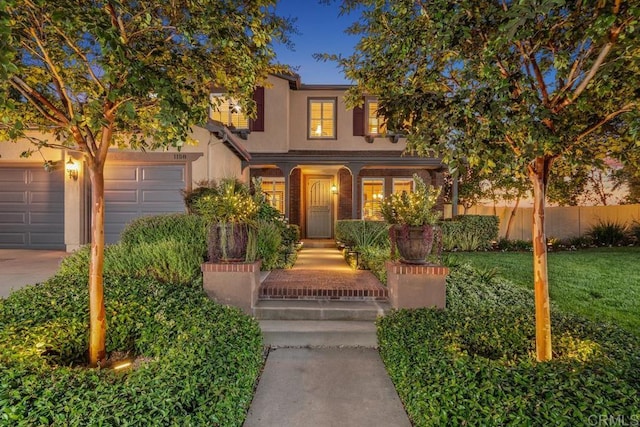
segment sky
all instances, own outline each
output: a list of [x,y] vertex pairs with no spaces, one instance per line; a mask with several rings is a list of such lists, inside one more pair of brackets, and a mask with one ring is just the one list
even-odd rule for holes
[[355,15],[339,16],[339,2],[337,1],[328,5],[319,3],[318,0],[279,0],[276,9],[277,14],[287,17],[297,18],[295,24],[299,34],[295,34],[291,37],[294,44],[293,52],[280,44],[275,46],[278,61],[292,66],[300,76],[303,84],[349,84],[334,62],[318,62],[311,56],[315,53],[341,53],[347,56],[351,54],[357,41],[357,37],[346,35],[343,31],[358,17]]

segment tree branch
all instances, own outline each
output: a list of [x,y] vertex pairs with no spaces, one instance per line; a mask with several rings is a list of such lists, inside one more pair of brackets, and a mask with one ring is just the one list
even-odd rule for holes
[[83,61],[86,64],[89,74],[94,81],[100,88],[102,91],[106,91],[104,86],[95,74],[93,70],[89,61],[86,56],[69,38],[66,33],[65,33],[56,26],[48,18],[48,20],[55,30],[60,36],[64,38],[68,45]]
[[118,29],[121,35],[123,43],[126,44],[128,43],[128,39],[126,31],[123,23],[122,18],[117,12],[112,2],[108,2],[105,7],[111,19],[111,23],[114,28]]
[[[32,88],[17,76],[12,76],[9,80],[10,84],[22,94],[45,118],[59,126],[67,126],[69,119],[45,97],[37,91]],[[51,112],[45,110],[43,106],[47,107]]]
[[44,61],[52,76],[61,100],[65,106],[70,119],[74,117],[73,106],[66,93],[64,82],[56,69],[55,65],[48,54],[47,50],[45,49],[44,45],[36,33],[35,28],[30,28],[28,32],[34,40],[42,53]]
[[636,102],[632,102],[625,105],[618,110],[607,115],[597,123],[576,137],[575,143],[570,146],[571,147],[598,129],[618,116],[624,113],[632,111],[639,106]]

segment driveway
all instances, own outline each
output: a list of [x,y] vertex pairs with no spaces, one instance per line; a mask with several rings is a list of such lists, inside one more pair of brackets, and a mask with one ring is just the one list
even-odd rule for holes
[[53,275],[57,270],[62,259],[70,254],[63,251],[29,250],[0,249],[0,298],[7,297],[12,290],[21,288],[26,285],[39,283],[44,281]]

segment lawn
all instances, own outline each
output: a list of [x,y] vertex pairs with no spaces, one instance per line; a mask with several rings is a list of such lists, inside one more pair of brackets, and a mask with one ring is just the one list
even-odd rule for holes
[[[581,315],[596,321],[609,321],[635,334],[640,334],[640,248],[634,247],[625,248],[598,248],[573,251],[550,252],[548,264],[550,285],[549,284],[551,302],[562,310]],[[531,252],[462,252],[454,255],[458,260],[467,261],[489,275],[494,267],[497,274],[520,286],[533,289],[532,267],[533,257]]]

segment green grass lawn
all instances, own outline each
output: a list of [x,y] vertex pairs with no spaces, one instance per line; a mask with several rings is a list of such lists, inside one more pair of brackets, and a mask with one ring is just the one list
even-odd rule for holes
[[[640,248],[601,248],[576,251],[550,252],[548,261],[551,302],[559,308],[598,321],[608,321],[616,324],[633,333],[640,335]],[[533,289],[533,255],[529,252],[465,252],[451,255],[459,260],[468,261],[477,268],[488,272],[494,267],[499,275],[512,281],[517,285]]]

